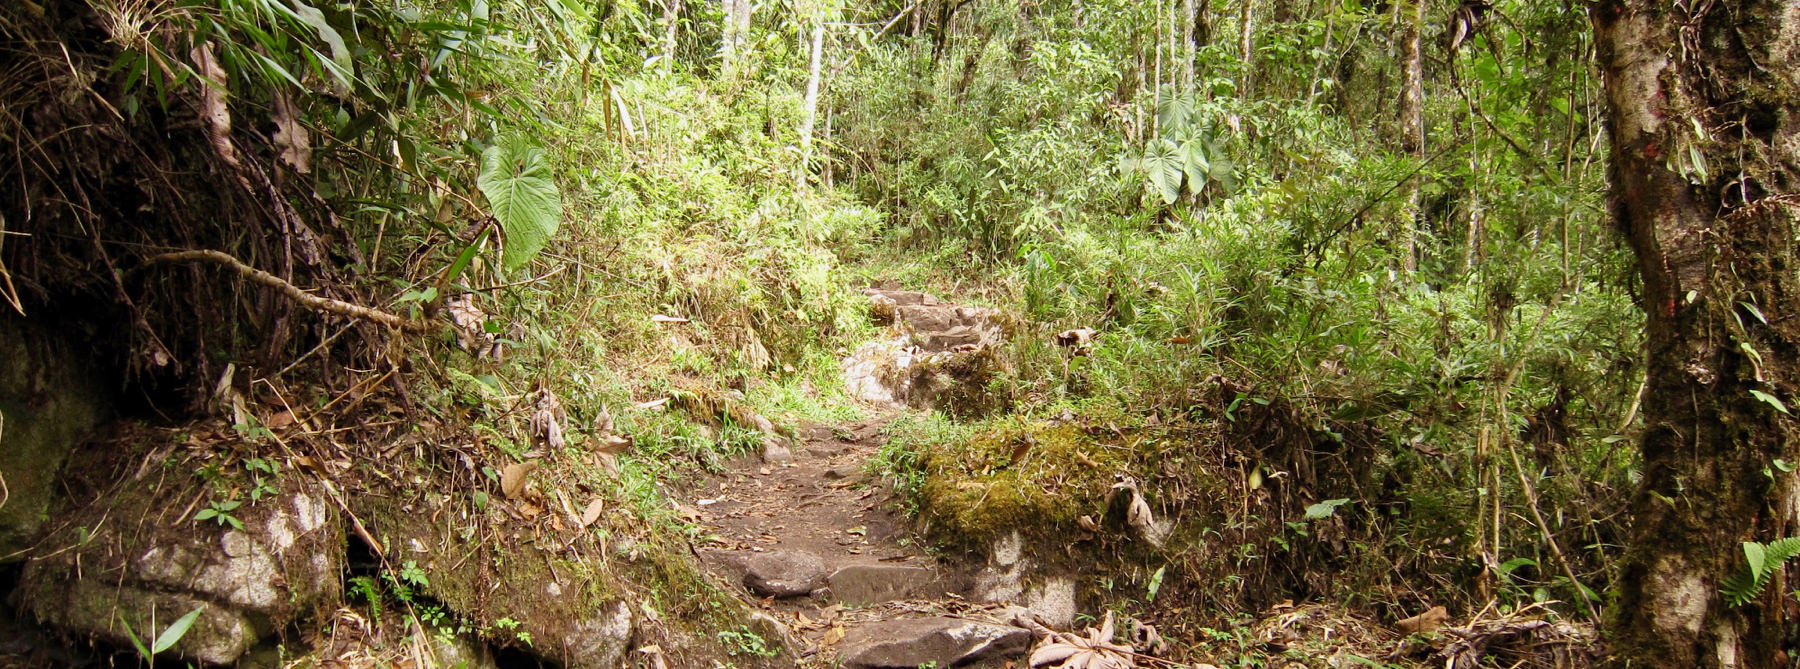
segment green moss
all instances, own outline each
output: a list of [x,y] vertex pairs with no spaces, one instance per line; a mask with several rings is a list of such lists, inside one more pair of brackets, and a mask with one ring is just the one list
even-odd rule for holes
[[920,510],[943,535],[979,545],[1016,529],[1047,537],[1075,532],[1077,517],[1099,514],[1117,474],[1134,474],[1179,440],[1170,439],[1167,428],[1118,428],[1115,420],[1095,421],[1113,412],[1100,412],[1099,416],[1068,422],[1006,418],[975,425],[965,433],[953,431],[907,445],[922,452],[917,464],[924,476],[918,490]]

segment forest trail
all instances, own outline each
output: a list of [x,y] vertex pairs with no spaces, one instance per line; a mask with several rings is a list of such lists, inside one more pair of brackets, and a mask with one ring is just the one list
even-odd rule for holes
[[[1002,666],[1009,660],[1019,660],[1031,644],[1031,632],[1009,623],[1016,610],[1004,602],[977,602],[971,592],[981,567],[958,565],[929,555],[900,510],[901,499],[887,482],[867,469],[886,441],[885,426],[906,408],[886,406],[866,420],[839,425],[811,425],[802,429],[788,462],[754,461],[693,491],[689,501],[707,533],[698,549],[708,568],[731,584],[746,589],[764,614],[776,620],[808,667]],[[887,380],[906,376],[893,374],[896,356],[902,372],[914,361],[967,352],[986,336],[973,321],[988,311],[942,303],[921,293],[870,291],[879,319],[898,294],[900,307],[886,312],[899,337],[886,345],[901,355],[877,355]],[[888,397],[899,400],[913,383],[900,382],[903,387]],[[878,346],[861,350],[856,361],[868,360]]]

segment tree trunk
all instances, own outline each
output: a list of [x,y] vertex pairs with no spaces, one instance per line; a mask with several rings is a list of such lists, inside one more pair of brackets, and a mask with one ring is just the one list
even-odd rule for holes
[[749,25],[751,6],[751,0],[723,0],[721,6],[722,12],[721,35],[721,70],[727,77],[735,75],[739,60],[746,55],[745,50]]
[[[1403,152],[1416,160],[1424,160],[1423,81],[1421,39],[1424,0],[1401,0],[1395,9],[1399,25],[1403,78],[1398,108],[1400,120],[1400,147]],[[1417,268],[1417,236],[1420,207],[1420,178],[1415,176],[1407,180],[1402,193],[1402,203],[1396,248],[1404,269],[1410,272]]]
[[1254,0],[1243,0],[1241,8],[1240,23],[1240,46],[1241,60],[1244,69],[1240,97],[1248,97],[1251,93],[1254,74],[1253,44],[1254,32]]
[[1197,55],[1197,45],[1195,41],[1196,8],[1194,0],[1183,0],[1182,44],[1181,52],[1182,66],[1182,77],[1181,84],[1183,92],[1192,92],[1195,86],[1195,74],[1194,65]]
[[677,45],[679,17],[682,7],[681,0],[668,0],[666,7],[666,20],[665,33],[662,46],[663,68],[673,68],[675,52]]
[[1800,279],[1797,275],[1795,237],[1800,210],[1800,38],[1800,4],[1778,0],[1717,0],[1688,8],[1660,0],[1602,0],[1591,7],[1610,127],[1612,215],[1637,258],[1647,319],[1647,361],[1641,486],[1631,504],[1632,522],[1611,621],[1617,666],[1784,667],[1782,641],[1790,620],[1790,582],[1777,578],[1750,604],[1731,608],[1718,591],[1722,579],[1746,567],[1740,541],[1766,542],[1796,534],[1796,477],[1771,464],[1777,459],[1795,460],[1800,427],[1788,412],[1800,398]]
[[804,101],[805,114],[800,137],[801,159],[796,179],[798,184],[804,186],[809,169],[812,145],[812,137],[816,124],[823,44],[823,39],[825,30],[824,16],[814,16],[810,39],[810,55],[809,72]]

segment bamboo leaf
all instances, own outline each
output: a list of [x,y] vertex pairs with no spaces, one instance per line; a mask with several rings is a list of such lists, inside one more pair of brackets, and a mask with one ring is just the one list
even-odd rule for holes
[[179,618],[158,636],[151,648],[151,654],[161,653],[172,647],[182,639],[206,607],[202,606],[196,608]]

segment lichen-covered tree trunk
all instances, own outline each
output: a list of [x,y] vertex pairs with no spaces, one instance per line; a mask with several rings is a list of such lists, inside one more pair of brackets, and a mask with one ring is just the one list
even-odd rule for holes
[[800,133],[801,160],[798,167],[796,178],[799,185],[803,187],[809,174],[813,135],[816,125],[821,69],[822,52],[824,47],[825,16],[820,12],[811,19],[809,73],[805,91],[804,104],[805,110]]
[[1240,21],[1239,50],[1244,70],[1242,80],[1240,84],[1240,96],[1246,98],[1250,96],[1255,69],[1254,56],[1254,33],[1255,29],[1254,0],[1244,0],[1240,8]]
[[[1423,0],[1404,0],[1395,5],[1396,18],[1399,24],[1403,81],[1398,105],[1400,128],[1400,148],[1407,155],[1421,162],[1424,158],[1423,81],[1423,67],[1421,45],[1421,27],[1423,23]],[[1403,184],[1402,209],[1398,229],[1394,231],[1396,241],[1395,248],[1405,270],[1412,271],[1417,267],[1417,234],[1420,205],[1420,177],[1414,175]]]
[[1632,503],[1632,522],[1610,626],[1617,666],[1779,667],[1792,617],[1787,585],[1778,578],[1756,602],[1733,608],[1719,594],[1719,583],[1745,563],[1740,543],[1796,535],[1796,479],[1774,461],[1800,459],[1800,426],[1788,412],[1800,409],[1800,260],[1794,256],[1800,212],[1800,4],[1789,0],[1723,0],[1681,4],[1662,0],[1603,0],[1591,8],[1611,130],[1613,215],[1637,258],[1647,319],[1647,382],[1641,487]]

